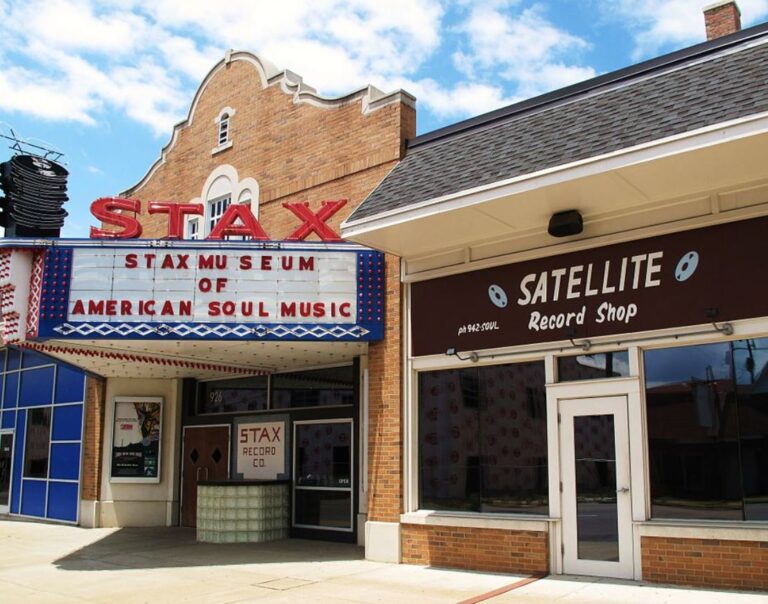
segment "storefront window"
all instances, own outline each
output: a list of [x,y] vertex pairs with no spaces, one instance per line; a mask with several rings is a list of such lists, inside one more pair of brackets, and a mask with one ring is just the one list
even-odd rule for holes
[[650,465],[652,516],[658,518],[719,519],[730,520],[768,520],[768,474],[764,471],[768,463],[768,339],[754,339],[650,351],[645,352],[646,390]]
[[29,410],[25,444],[24,465],[24,478],[38,478],[43,479],[48,478],[48,471],[51,417],[51,410],[49,406],[45,408],[34,408]]
[[277,409],[341,405],[351,405],[354,401],[354,373],[352,365],[348,366],[308,371],[279,374],[273,374],[272,379],[271,409]]
[[265,410],[267,406],[267,388],[268,380],[267,376],[257,376],[247,378],[211,381],[199,383],[198,408],[198,413],[215,413],[253,411]]
[[419,374],[419,408],[420,508],[427,509],[471,511],[494,513],[548,514],[548,483],[546,405],[544,367],[542,361],[496,366],[425,372]]
[[627,350],[613,352],[567,356],[557,358],[558,366],[558,381],[562,382],[623,377],[629,376],[629,360]]

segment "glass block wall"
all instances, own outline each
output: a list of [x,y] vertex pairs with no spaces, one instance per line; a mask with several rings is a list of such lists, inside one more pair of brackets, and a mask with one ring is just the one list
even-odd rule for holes
[[9,510],[11,514],[77,523],[78,519],[82,450],[85,386],[85,372],[36,352],[7,348],[0,350],[0,431],[13,434]]

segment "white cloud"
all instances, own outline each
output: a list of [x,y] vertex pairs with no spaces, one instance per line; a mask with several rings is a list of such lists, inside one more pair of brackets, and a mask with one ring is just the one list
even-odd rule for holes
[[594,76],[594,70],[588,67],[566,64],[566,60],[589,48],[586,41],[555,26],[545,18],[541,8],[537,6],[520,10],[516,2],[506,1],[472,4],[465,23],[457,29],[467,36],[468,47],[454,54],[455,66],[472,79],[484,74],[493,74],[517,86],[517,96],[528,97]]
[[377,0],[328,0],[277,2],[270,0],[231,0],[226,3],[213,3],[208,0],[157,0],[152,3],[124,0],[105,3],[94,0],[33,0],[22,3],[0,2],[0,110],[23,112],[47,119],[97,123],[110,110],[117,109],[166,137],[173,123],[183,118],[197,84],[229,47],[254,51],[275,63],[307,76],[308,82],[327,94],[345,94],[370,82],[383,85],[391,79],[413,74],[440,43],[442,7],[438,0],[393,0],[385,4]]
[[410,91],[435,114],[442,118],[458,118],[470,115],[478,115],[509,104],[521,99],[506,97],[502,87],[482,83],[462,82],[450,87],[442,86],[433,79],[402,81],[401,86]]
[[[657,54],[661,48],[668,46],[681,47],[706,40],[703,11],[704,7],[712,3],[701,0],[602,0],[599,4],[605,15],[609,18],[619,20],[630,28],[633,33],[635,48],[632,56],[636,60]],[[739,0],[738,5],[741,11],[743,26],[748,26],[768,16],[768,0]]]
[[74,89],[68,85],[63,86],[59,79],[51,77],[42,77],[38,74],[23,68],[6,67],[0,70],[0,108],[13,112],[21,112],[40,118],[53,120],[72,121],[88,124],[96,123],[90,114],[99,107],[98,100],[91,97],[81,89]]
[[[150,3],[133,0],[32,0],[16,3],[0,0],[0,110],[22,112],[46,119],[106,125],[109,111],[118,111],[166,138],[173,124],[184,117],[198,83],[228,48],[252,50],[275,64],[301,74],[309,84],[328,96],[346,94],[369,83],[386,90],[403,87],[416,95],[422,108],[442,117],[460,118],[478,113],[595,75],[592,69],[577,63],[578,53],[589,47],[585,41],[551,24],[540,7],[522,8],[519,0],[494,0],[480,3],[461,0],[294,0],[285,3],[272,0],[229,0],[225,4],[205,0],[156,0]],[[454,56],[451,83],[437,82],[434,73],[424,73],[424,67],[451,38],[463,44]],[[445,22],[447,12],[465,19],[454,28]]]

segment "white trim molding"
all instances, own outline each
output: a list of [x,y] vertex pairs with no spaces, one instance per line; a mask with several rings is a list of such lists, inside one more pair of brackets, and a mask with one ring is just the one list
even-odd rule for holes
[[396,563],[400,563],[401,559],[401,551],[400,524],[396,522],[387,522],[367,521],[365,524],[365,558],[372,561]]
[[248,202],[251,211],[257,219],[259,214],[259,184],[254,178],[248,177],[240,179],[237,169],[227,163],[218,166],[210,173],[202,187],[200,196],[192,199],[189,203],[199,203],[205,205],[205,211],[198,235],[201,239],[206,237],[210,232],[209,223],[210,215],[208,205],[210,201],[229,195],[232,204]]
[[426,217],[476,205],[528,191],[610,171],[652,160],[684,153],[752,136],[768,133],[768,111],[713,125],[581,160],[544,169],[415,203],[403,208],[398,208],[354,220],[345,220],[341,225],[342,236],[347,239],[353,239],[370,232]]
[[548,532],[550,523],[559,520],[549,518],[545,516],[536,516],[472,513],[442,512],[427,510],[401,514],[399,521],[403,524],[452,527],[487,529],[497,529],[513,531],[525,531]]
[[768,542],[768,523],[762,522],[746,522],[738,523],[710,522],[702,521],[698,522],[672,521],[665,521],[654,520],[645,522],[636,523],[640,537],[657,537],[740,541],[763,542]]

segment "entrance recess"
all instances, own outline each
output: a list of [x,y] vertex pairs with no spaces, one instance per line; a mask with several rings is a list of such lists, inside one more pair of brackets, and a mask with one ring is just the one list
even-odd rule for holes
[[631,512],[627,398],[623,396],[559,400],[562,496],[563,570],[566,574],[603,576],[619,578],[633,578],[632,518]]
[[197,494],[197,482],[207,480],[225,480],[229,478],[229,448],[230,430],[228,426],[188,426],[184,428],[183,447],[182,482],[181,521],[182,526],[196,527]]
[[13,440],[13,432],[10,431],[0,432],[0,513],[5,514],[9,513],[10,492],[12,468]]

